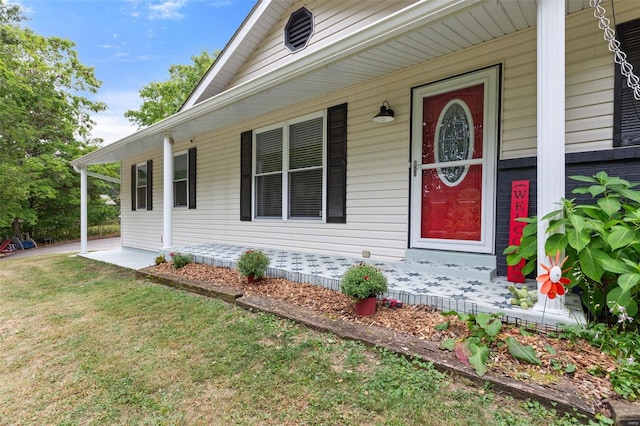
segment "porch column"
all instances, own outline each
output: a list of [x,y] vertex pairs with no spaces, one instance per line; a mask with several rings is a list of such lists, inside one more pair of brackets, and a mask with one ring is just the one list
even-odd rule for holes
[[163,249],[169,249],[173,246],[172,239],[172,222],[173,200],[173,158],[172,147],[173,141],[172,134],[168,132],[164,134],[163,157],[163,240]]
[[[539,0],[537,12],[537,199],[538,233],[537,247],[538,251],[538,274],[544,273],[539,263],[549,264],[544,248],[547,237],[548,220],[542,221],[541,218],[550,212],[558,209],[560,200],[564,196],[565,182],[565,0]],[[539,297],[534,309],[558,312],[564,310],[564,297],[549,299],[544,295],[540,294],[541,284],[537,283]]]
[[80,200],[81,205],[80,208],[80,254],[85,254],[88,252],[87,245],[87,228],[88,230],[87,221],[87,169],[86,165],[80,167],[80,191],[81,189]]

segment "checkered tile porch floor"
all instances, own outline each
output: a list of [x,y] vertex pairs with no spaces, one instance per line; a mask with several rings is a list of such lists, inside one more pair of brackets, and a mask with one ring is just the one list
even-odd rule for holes
[[[455,310],[459,312],[486,312],[490,313],[503,312],[510,321],[521,320],[549,324],[584,322],[584,317],[579,307],[579,301],[575,295],[568,295],[566,302],[568,308],[567,312],[547,311],[533,309],[525,310],[510,304],[511,294],[507,288],[509,284],[503,276],[484,281],[460,278],[457,272],[462,268],[474,268],[464,265],[447,264],[443,266],[450,268],[451,273],[440,273],[433,275],[412,270],[407,260],[392,262],[272,249],[263,249],[271,260],[267,275],[318,285],[335,290],[339,290],[339,282],[342,275],[350,266],[359,262],[366,261],[382,269],[388,278],[389,288],[387,296],[412,304],[427,304],[443,310]],[[204,244],[191,246],[177,247],[171,251],[192,255],[195,262],[218,266],[235,267],[236,260],[244,250],[259,248],[224,244]],[[528,288],[534,288],[536,283],[531,281]]]

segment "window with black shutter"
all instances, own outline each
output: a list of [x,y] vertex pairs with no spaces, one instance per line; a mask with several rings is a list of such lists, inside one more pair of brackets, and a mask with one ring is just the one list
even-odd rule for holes
[[256,219],[281,219],[324,220],[334,223],[346,223],[346,148],[347,104],[327,109],[326,114],[319,113],[288,121],[280,124],[242,133],[241,144],[240,220],[245,221]]
[[173,183],[174,207],[187,207],[190,209],[196,209],[196,148],[192,148],[187,151],[174,154],[174,170]]
[[[628,87],[626,77],[623,76],[620,69],[620,65],[616,64],[614,98],[614,139],[613,144],[617,147],[640,145],[640,102],[634,98],[633,91]],[[621,24],[616,27],[617,36],[621,45],[621,49],[627,56],[627,60],[634,68],[634,72],[640,69],[640,18],[632,21]]]
[[152,210],[153,203],[152,199],[153,191],[152,179],[153,173],[153,160],[148,160],[147,162],[133,165],[131,167],[131,207],[132,211],[141,210]]

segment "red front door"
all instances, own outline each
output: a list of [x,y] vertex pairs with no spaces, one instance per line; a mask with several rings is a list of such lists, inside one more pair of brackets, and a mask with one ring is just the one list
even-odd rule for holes
[[477,85],[423,98],[422,173],[421,238],[434,239],[480,241],[482,225],[483,143],[483,124],[484,84]]

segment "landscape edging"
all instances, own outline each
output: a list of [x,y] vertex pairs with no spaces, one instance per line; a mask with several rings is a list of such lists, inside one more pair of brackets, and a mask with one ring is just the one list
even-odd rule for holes
[[561,389],[554,389],[531,383],[516,380],[505,376],[490,372],[480,377],[470,368],[464,366],[452,353],[443,350],[436,344],[408,334],[373,325],[367,326],[340,319],[335,319],[306,308],[295,306],[270,298],[253,296],[247,296],[233,288],[215,285],[215,288],[203,288],[201,282],[184,277],[151,272],[146,268],[135,272],[136,279],[147,279],[156,283],[219,299],[250,311],[267,312],[302,324],[315,330],[332,333],[342,338],[359,341],[372,346],[379,346],[401,355],[429,362],[438,370],[464,377],[482,387],[488,382],[495,389],[524,400],[532,399],[559,412],[572,414],[581,413],[591,419],[595,418],[595,408],[578,395],[572,387],[566,386]]

